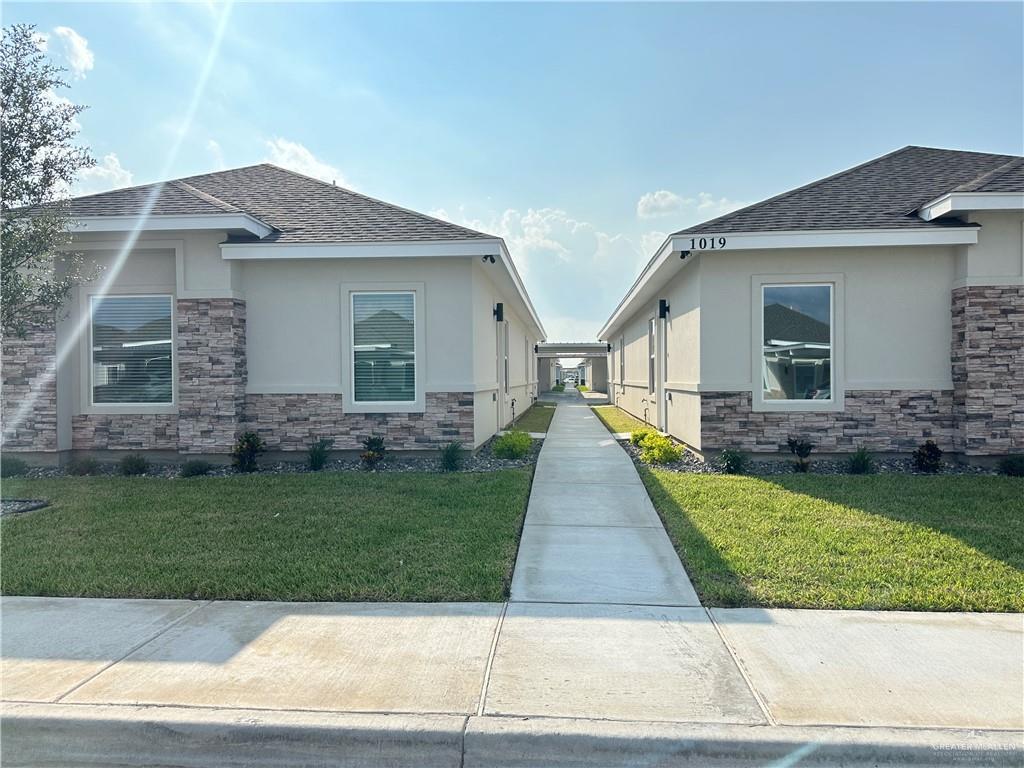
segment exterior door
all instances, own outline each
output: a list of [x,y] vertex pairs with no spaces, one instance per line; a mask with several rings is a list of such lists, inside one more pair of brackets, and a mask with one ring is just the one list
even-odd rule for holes
[[667,319],[659,319],[656,324],[659,330],[656,336],[656,380],[657,426],[660,431],[668,432],[667,395],[665,385],[667,377]]
[[499,430],[504,429],[507,422],[511,417],[511,399],[509,381],[509,321],[496,322],[496,357],[498,390],[496,394],[497,426]]

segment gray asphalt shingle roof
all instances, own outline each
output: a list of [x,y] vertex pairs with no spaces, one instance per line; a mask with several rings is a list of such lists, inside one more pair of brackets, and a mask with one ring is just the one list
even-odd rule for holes
[[73,216],[114,216],[139,215],[152,194],[158,194],[151,215],[194,215],[244,212],[275,228],[262,242],[297,243],[337,243],[484,239],[494,237],[409,210],[269,164],[260,164],[184,178],[168,182],[105,192],[68,201],[68,215]]
[[964,225],[958,220],[923,221],[914,213],[919,207],[946,193],[971,185],[979,185],[974,191],[1024,191],[1023,157],[909,146],[863,164],[720,217],[682,230],[674,234],[850,229],[898,229]]

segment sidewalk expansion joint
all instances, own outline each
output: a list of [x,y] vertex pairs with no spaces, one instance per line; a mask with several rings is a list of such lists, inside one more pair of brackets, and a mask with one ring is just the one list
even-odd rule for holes
[[506,601],[503,605],[496,624],[489,651],[487,661],[485,667],[481,690],[476,714],[483,717],[491,672],[495,656],[500,634],[508,607],[510,601]]
[[757,690],[737,654],[731,646],[709,608],[705,607],[704,611],[734,663],[770,726],[778,726],[779,724],[775,719],[765,701]]
[[205,600],[197,604],[188,611],[153,634],[132,647],[120,657],[111,661],[52,700],[51,703],[67,703],[62,700],[95,679],[109,669],[127,658],[146,645],[152,642],[171,629],[201,609],[206,607],[214,602],[213,600]]

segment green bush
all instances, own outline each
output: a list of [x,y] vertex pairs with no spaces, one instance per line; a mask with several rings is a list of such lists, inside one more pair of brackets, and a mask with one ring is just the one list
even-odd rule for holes
[[150,470],[150,463],[143,455],[136,453],[125,455],[119,462],[119,468],[122,475],[127,476],[143,475]]
[[453,441],[443,446],[439,449],[441,469],[445,472],[457,471],[460,467],[462,463],[464,452],[463,443],[460,441]]
[[87,456],[73,458],[67,465],[67,472],[72,475],[79,476],[83,476],[97,474],[100,469],[100,465],[97,459]]
[[928,440],[917,448],[913,454],[913,459],[916,469],[921,472],[928,473],[937,473],[941,468],[941,460],[943,452],[932,440]]
[[29,466],[27,462],[20,458],[12,456],[0,456],[0,477],[12,477],[24,475],[28,472]]
[[579,385],[578,387],[577,385],[577,390],[581,392],[590,392],[589,388],[585,385]]
[[564,392],[565,388],[565,386],[561,384],[557,384],[551,388],[552,393],[553,392]]
[[1024,477],[1024,454],[1017,454],[1003,457],[998,463],[998,469],[1000,473],[1008,476],[1019,477]]
[[860,446],[847,460],[847,469],[850,474],[871,474],[875,471],[874,460],[872,455],[864,446]]
[[384,438],[380,436],[372,435],[363,440],[362,444],[364,449],[360,456],[363,466],[367,469],[374,469],[385,458],[386,452],[386,448]]
[[206,475],[212,470],[213,466],[210,462],[199,459],[195,459],[184,462],[180,469],[179,473],[181,477],[186,478]]
[[531,451],[532,441],[528,433],[518,430],[514,430],[498,437],[493,443],[492,452],[495,457],[507,459],[518,459],[524,457]]
[[324,438],[316,441],[308,448],[307,455],[307,466],[312,471],[317,471],[323,468],[327,461],[331,449],[334,443],[333,439]]
[[258,467],[258,456],[265,451],[265,443],[255,432],[249,431],[240,435],[232,451],[232,462],[236,471],[246,473],[255,472]]
[[681,456],[681,449],[667,437],[656,433],[650,433],[640,444],[640,457],[643,462],[654,464],[665,464],[674,462],[679,460]]
[[810,467],[810,462],[808,458],[814,447],[814,444],[804,439],[800,438],[789,437],[787,441],[787,445],[791,453],[798,457],[792,464],[794,471],[801,473],[807,473]]
[[635,446],[639,447],[647,437],[657,434],[653,429],[647,428],[641,428],[632,431],[630,438],[630,443]]
[[748,456],[744,453],[735,449],[724,449],[721,453],[720,458],[723,468],[727,474],[739,475],[744,474],[747,468],[749,460]]

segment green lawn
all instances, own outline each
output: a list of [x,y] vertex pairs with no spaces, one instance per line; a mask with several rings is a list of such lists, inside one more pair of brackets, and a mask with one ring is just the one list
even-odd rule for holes
[[546,432],[554,415],[556,406],[538,403],[534,403],[529,409],[516,419],[512,428],[531,432]]
[[714,606],[749,606],[960,611],[1024,611],[1024,481],[1003,477],[835,476],[787,476],[775,478],[693,475],[643,468],[641,476],[704,603]]
[[650,424],[646,424],[641,420],[636,418],[620,408],[612,405],[604,405],[600,406],[592,406],[592,410],[607,428],[614,433],[627,433],[637,429],[653,429]]
[[9,479],[2,484],[5,498],[51,498],[52,507],[1,521],[0,549],[3,566],[0,587],[5,595],[301,600],[499,601],[506,597],[528,495],[530,471],[508,470],[489,473],[442,474],[422,473],[361,474],[356,472],[173,479],[96,477],[41,480]]

